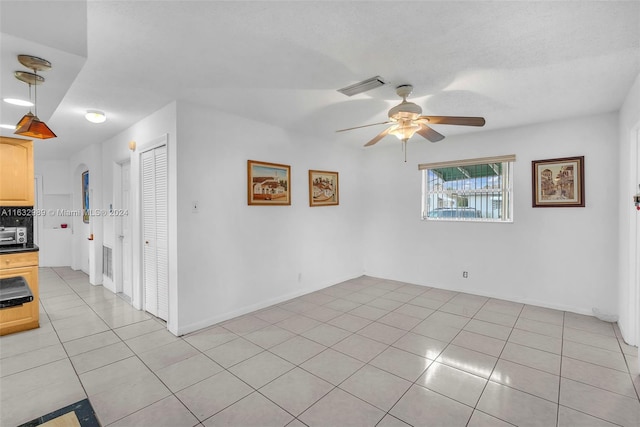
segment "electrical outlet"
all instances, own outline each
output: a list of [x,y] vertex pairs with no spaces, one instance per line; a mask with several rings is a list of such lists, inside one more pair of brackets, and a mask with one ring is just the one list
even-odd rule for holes
[[468,278],[468,273],[467,271],[463,271],[462,275],[464,279],[465,278]]

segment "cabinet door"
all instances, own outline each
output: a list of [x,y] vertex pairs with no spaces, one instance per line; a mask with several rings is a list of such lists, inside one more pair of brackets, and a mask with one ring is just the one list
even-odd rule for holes
[[33,141],[6,137],[0,137],[0,206],[34,206],[34,172],[33,149]]
[[146,311],[164,320],[168,320],[168,285],[168,212],[167,197],[168,191],[167,182],[167,151],[166,146],[162,146],[144,153],[141,157],[142,187],[143,237],[144,241],[143,256],[144,307]]
[[[0,278],[6,278],[19,276],[23,276],[29,285],[34,297],[34,301],[19,306],[0,309],[0,335],[3,335],[24,330],[36,328],[39,326],[39,303],[38,280],[38,266],[25,266],[27,267],[9,268],[0,268]],[[5,255],[8,257],[12,255]]]

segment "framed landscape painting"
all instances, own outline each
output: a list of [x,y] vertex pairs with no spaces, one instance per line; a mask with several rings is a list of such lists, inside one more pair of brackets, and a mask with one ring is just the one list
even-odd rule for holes
[[287,165],[248,160],[248,180],[247,184],[248,190],[248,205],[291,205],[291,197],[290,166]]
[[309,203],[311,207],[337,205],[339,204],[339,187],[338,172],[323,171],[313,170],[309,170]]
[[90,202],[89,197],[89,171],[82,172],[82,205],[83,223],[89,223]]
[[533,207],[585,207],[584,170],[584,156],[571,157],[532,161],[532,203]]

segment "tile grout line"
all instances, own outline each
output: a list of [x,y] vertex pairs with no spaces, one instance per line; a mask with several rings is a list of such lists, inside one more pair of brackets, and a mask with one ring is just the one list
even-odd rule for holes
[[[494,365],[478,398],[473,409],[485,413],[477,407],[487,387],[491,381],[491,378],[497,364],[501,359],[502,354],[512,334],[518,319],[523,310],[524,310],[525,304],[523,304],[519,312],[509,334],[505,340],[504,339],[505,343],[499,354],[496,359],[496,363]],[[491,414],[486,414],[495,418],[508,423],[509,424],[513,424],[496,416]],[[471,419],[473,415],[473,411],[471,416],[467,422],[467,427]],[[485,306],[491,299],[488,299],[485,303],[481,308]]]
[[[562,379],[566,377],[562,377],[562,369],[564,362],[565,357],[594,365],[596,366],[603,367],[603,366],[584,361],[566,356],[564,356],[564,335],[565,321],[567,312],[565,310],[563,317],[562,340],[561,352],[560,357],[560,369],[558,389],[558,407],[556,419],[556,426],[560,427],[560,408],[565,406],[560,403],[562,387]],[[610,420],[606,420],[598,416],[573,408],[567,406],[565,407],[575,411],[600,420],[616,425],[619,425]],[[596,386],[581,381],[573,380],[569,378],[565,378],[591,387],[597,388],[604,391],[610,391]],[[623,397],[627,397],[629,396],[619,395]],[[575,341],[568,340],[568,341],[575,342]]]
[[[117,334],[112,326],[106,322],[102,318],[84,298],[82,298],[72,286],[67,283],[65,279],[61,276],[54,270],[53,270],[65,283],[84,303],[88,307],[109,327],[109,331],[111,331],[133,354],[125,359],[121,359],[99,367],[92,369],[86,372],[90,372],[103,367],[111,365],[118,362],[132,357],[136,357],[160,382],[164,385],[171,394],[178,398],[175,394],[139,356],[128,344],[128,343]],[[84,384],[81,379],[79,374],[69,355],[63,342],[60,339],[60,344],[61,344],[69,361],[84,392],[87,400],[91,403],[90,397],[86,389]],[[115,423],[148,407],[167,397],[162,398],[149,404],[144,407],[137,410],[118,419],[112,421],[109,425]],[[191,414],[201,423],[201,422],[197,416],[195,416],[189,408],[180,401]],[[81,339],[90,336],[95,335],[102,332],[97,332],[99,333],[89,335],[82,337],[76,339]],[[57,331],[52,322],[52,326],[57,336]],[[142,322],[143,321],[131,323],[130,325]],[[97,413],[94,415],[99,419]],[[43,309],[48,313],[43,305]],[[184,341],[181,337],[177,337],[183,341]],[[191,346],[191,344],[185,341],[187,344]],[[147,334],[143,334],[139,336],[146,335]],[[129,326],[128,324],[123,326]],[[67,342],[75,341],[71,340]],[[148,333],[155,332],[153,331]],[[150,319],[154,319],[153,317]]]
[[[627,367],[628,372],[633,386],[633,388],[639,401],[640,401],[640,395],[638,389],[635,385],[632,374],[631,373],[631,367],[624,351],[621,344],[620,343],[620,339],[618,339],[616,334],[616,338],[618,341],[618,345],[623,356],[623,358]],[[614,335],[615,333],[615,325],[614,327]]]
[[[66,354],[68,360],[85,395],[87,400],[91,403],[89,396],[85,387],[81,380],[77,370],[71,359],[67,350],[59,336],[58,331],[53,322],[47,310],[40,299],[39,302],[45,312],[46,313],[52,328],[56,334],[61,346]],[[85,305],[88,305],[85,300],[81,297],[73,287],[69,285],[65,279],[54,269],[52,267],[52,271],[73,291],[73,293],[77,296],[82,300]],[[94,414],[98,420],[98,415],[94,409]]]
[[[369,362],[377,357],[389,348],[393,346],[393,344],[387,344],[373,339],[371,340],[387,345],[387,348],[375,355],[372,359],[367,362],[357,359],[350,355],[342,352],[340,350],[334,349],[332,345],[326,348],[326,349],[314,356],[310,357],[307,361],[313,358],[329,349],[330,349],[358,361],[363,363],[363,365],[355,371],[345,378],[337,385],[330,383],[334,387],[319,399],[309,406],[295,418],[302,422],[298,417],[302,415],[312,407],[319,401],[327,395],[332,392],[336,389],[340,389],[340,390],[365,403],[379,410],[384,412],[384,414],[381,418],[375,425],[379,424],[387,415],[394,417],[389,412],[412,386],[415,382],[406,390],[390,408],[389,410],[385,411],[369,402],[366,401],[360,397],[353,394],[348,391],[338,387],[366,366],[370,366],[374,368],[379,369],[401,379],[407,381],[407,380],[392,373],[372,365],[371,366]],[[381,316],[379,319],[373,320],[366,318],[362,318],[371,322],[356,331],[353,332],[346,330],[352,334],[333,344],[334,345],[345,340],[351,336],[357,334],[357,332],[365,328],[376,321],[385,316]],[[328,382],[328,381],[317,376],[313,373],[308,371],[303,367],[302,368],[302,363],[297,367],[312,375],[315,377],[319,378],[323,381]],[[395,343],[410,332],[410,330],[405,330],[405,333],[400,337],[393,342]],[[390,291],[386,293],[377,297],[377,298],[381,298],[385,295],[394,291]],[[418,377],[418,379],[428,368],[428,366]],[[394,312],[394,310],[385,310],[389,313]],[[352,311],[350,310],[342,313],[345,314],[349,313]],[[367,337],[360,335],[362,338],[372,339]],[[359,307],[363,305],[367,305],[367,303],[362,303]],[[370,306],[369,307],[379,308],[380,307]],[[419,295],[421,295],[428,291],[426,291]],[[427,318],[433,314],[432,312]],[[359,317],[361,316],[354,315],[353,316]],[[415,299],[418,296],[414,296]],[[406,302],[402,304],[409,303]],[[325,345],[320,343],[318,344]]]
[[[393,414],[390,413],[391,411],[406,394],[415,386],[422,387],[426,389],[439,395],[452,400],[458,403],[468,406],[462,402],[460,402],[448,396],[446,396],[434,390],[422,386],[417,383],[422,376],[436,361],[437,357],[433,359],[431,363],[425,368],[405,391],[386,412],[384,416],[378,422],[376,425],[380,423],[387,415],[396,418]],[[460,294],[459,292],[455,292],[457,293],[447,300],[443,302],[438,309],[433,310],[433,312],[428,315],[423,321],[425,321],[430,317],[441,310],[438,310],[452,300],[455,296]],[[460,330],[447,344],[438,354],[439,357],[449,346],[455,338],[463,329],[461,328]],[[415,327],[403,334],[403,337],[405,336],[415,328]],[[423,295],[429,291],[425,291],[425,292],[418,296],[414,297],[411,301],[416,298]],[[465,326],[470,322],[471,318],[465,323]],[[452,314],[454,313],[449,313],[445,311],[441,311],[444,313]],[[394,343],[401,339],[402,337],[399,337]],[[389,347],[393,347],[392,343]],[[404,422],[409,424],[403,420],[400,421]],[[486,304],[486,300],[483,305]],[[423,322],[421,321],[419,324]],[[426,337],[429,338],[431,337]],[[429,360],[431,359],[426,359]]]
[[[269,347],[264,347],[258,344],[257,344],[245,337],[248,334],[241,335],[231,331],[237,337],[233,339],[242,338],[263,349],[259,353],[238,362],[233,365],[226,367],[220,365],[203,351],[196,347],[185,339],[184,337],[176,337],[187,344],[197,352],[197,354],[182,360],[186,360],[197,355],[203,355],[221,367],[224,370],[217,373],[225,371],[226,371],[235,378],[248,386],[252,391],[246,395],[231,403],[225,407],[220,409],[215,413],[206,418],[201,421],[199,419],[178,397],[162,380],[140,357],[138,353],[136,352],[116,333],[114,328],[108,323],[95,311],[93,306],[88,303],[78,292],[75,288],[70,285],[57,271],[52,270],[76,296],[78,296],[83,303],[85,305],[104,322],[109,329],[108,330],[115,334],[120,341],[134,354],[129,357],[136,356],[141,363],[167,388],[171,395],[173,395],[198,421],[200,426],[205,421],[213,417],[228,408],[234,405],[248,396],[256,392],[293,417],[294,420],[289,422],[296,420],[303,422],[297,417],[302,415],[330,393],[334,391],[337,388],[355,398],[384,412],[384,414],[378,422],[379,423],[388,415],[395,418],[390,412],[412,387],[415,385],[422,387],[417,383],[424,373],[433,365],[437,358],[432,361],[427,366],[421,373],[416,380],[412,382],[410,386],[386,412],[383,410],[361,398],[339,387],[342,384],[359,372],[366,366],[368,365],[381,370],[406,381],[407,380],[391,372],[389,372],[384,369],[378,368],[370,364],[371,361],[390,348],[397,348],[392,345],[410,333],[417,325],[410,329],[398,328],[392,325],[388,325],[385,323],[379,322],[380,319],[392,313],[395,313],[398,308],[410,303],[415,299],[423,296],[430,290],[436,288],[429,288],[420,294],[417,295],[407,294],[413,297],[407,301],[399,301],[387,298],[383,296],[393,292],[398,292],[396,287],[392,290],[384,289],[388,292],[382,295],[375,296],[374,300],[382,298],[401,303],[401,305],[391,310],[387,308],[382,308],[368,305],[367,303],[360,303],[356,301],[348,300],[344,297],[361,291],[366,288],[361,288],[355,291],[351,290],[348,293],[338,297],[329,294],[325,294],[328,295],[335,299],[343,299],[358,304],[358,306],[353,308],[348,311],[336,310],[341,312],[339,315],[325,321],[322,321],[308,317],[320,323],[309,329],[310,330],[323,325],[327,325],[338,328],[347,332],[350,334],[329,346],[325,346],[325,344],[317,342],[310,338],[308,338],[299,333],[288,331],[293,333],[293,336],[282,342],[284,342],[295,337],[301,337],[324,346],[327,347],[316,355],[312,356],[298,364],[293,363],[279,355],[272,352],[271,349],[279,344]],[[331,349],[342,354],[344,354],[349,357],[354,357],[340,351],[332,348],[334,346],[355,334],[364,338],[371,339],[376,342],[379,342],[387,346],[386,348],[377,354],[367,362],[356,359],[364,364],[362,366],[345,378],[337,385],[335,385],[312,373],[301,367],[302,364],[311,359],[324,352],[328,349]],[[261,392],[260,389],[290,372],[297,368],[298,368],[319,379],[332,385],[332,387],[328,392],[324,394],[311,404],[297,416],[296,416],[279,405]],[[267,352],[293,365],[291,369],[287,370],[258,388],[254,387],[233,373],[229,369],[263,353]],[[328,323],[331,320],[346,314],[350,314],[351,311],[364,305],[386,311],[386,314],[374,320],[366,318],[361,318],[368,321],[370,323],[355,331],[347,330],[335,325]],[[390,344],[358,334],[358,332],[375,322],[390,327],[392,327],[404,331],[404,333]],[[478,399],[472,409],[471,415],[467,421],[467,425],[470,421],[474,411],[484,412],[477,409],[478,404],[485,390],[496,367],[498,361],[503,360],[501,357],[508,342],[515,329],[521,330],[514,325],[509,329],[511,329],[506,339],[504,340],[505,344],[502,348],[490,373],[480,394]],[[563,349],[565,340],[564,338],[565,326],[566,328],[565,322],[566,312],[563,312],[562,323],[562,327],[560,355],[560,368],[558,390],[558,398],[556,416],[556,425],[559,425],[560,395],[562,378],[562,368],[564,357]],[[49,322],[51,322],[51,326],[64,350],[67,357],[71,364],[83,390],[88,400],[88,395],[73,363],[66,348],[60,339],[58,332],[50,318],[49,318]],[[432,311],[429,315],[418,323],[419,324],[425,321],[437,312],[445,313],[457,316],[461,315],[454,313],[439,309],[451,302],[451,301],[455,296],[465,294],[460,292],[452,291],[456,293],[436,309]],[[463,331],[465,326],[469,324],[475,317],[468,317],[466,322],[454,336],[449,341],[443,349],[438,354],[439,357],[453,342],[459,334]],[[159,400],[122,417],[120,420],[139,412],[169,396],[167,396]],[[256,332],[267,327],[272,326],[280,327],[275,323],[261,319],[267,323],[263,328],[259,328],[251,332]],[[627,359],[624,355],[624,353],[618,339],[619,347],[625,361],[625,365],[630,376],[631,375]],[[424,387],[433,392],[459,403],[471,407],[464,403],[433,390]],[[294,315],[298,315],[306,317],[304,314],[283,308],[279,304],[275,306],[290,312]],[[488,298],[474,314],[476,314],[492,300],[492,298]],[[523,304],[516,319],[516,323],[521,317],[526,305]],[[617,394],[617,393],[591,385],[587,383],[582,383],[595,388]],[[591,362],[581,361],[582,362],[587,363],[607,369],[611,369]],[[48,316],[50,315],[47,310],[40,300],[41,307]],[[319,307],[323,307],[332,301],[322,304],[312,303]],[[146,321],[146,319],[127,325],[123,325],[122,327],[128,326]],[[103,332],[99,332],[87,336],[76,338],[80,339],[99,334]],[[535,397],[540,397],[530,393],[515,389],[514,389]],[[196,384],[214,376],[218,373],[196,382]],[[547,351],[524,345],[524,347],[531,348],[541,351]],[[480,333],[472,332],[482,336],[490,336]],[[592,347],[613,352],[613,351],[593,346]],[[156,331],[154,331],[139,335],[142,336]],[[367,285],[367,288],[372,287],[376,287],[373,285]],[[532,331],[522,330],[531,333],[538,333]],[[170,344],[165,344],[157,348],[161,348],[165,345],[169,345]],[[587,414],[596,418],[600,418],[593,415]],[[76,339],[68,341],[69,342],[76,341]],[[118,420],[114,420],[113,423],[120,421]],[[415,353],[407,352],[411,355]],[[537,319],[528,319],[532,321]],[[532,369],[538,369],[536,368],[528,367]],[[639,393],[636,389],[636,395]],[[619,395],[625,397],[630,397],[623,395]],[[211,347],[216,349],[217,346]],[[246,313],[250,315],[254,313]],[[220,326],[225,330],[224,326]],[[583,332],[591,332],[586,330]],[[604,336],[608,335],[598,334]],[[478,350],[468,349],[474,351]],[[117,362],[113,362],[109,364],[116,363]],[[91,370],[98,369],[99,368],[95,368]],[[581,383],[583,381],[576,381]],[[356,315],[352,316],[361,317]],[[428,308],[427,306],[422,308]],[[475,320],[481,320],[480,318]],[[487,322],[493,324],[493,322]],[[581,331],[583,329],[577,329]],[[544,336],[544,334],[538,334]],[[573,342],[575,341],[569,340],[567,340]],[[480,353],[484,354],[486,353],[480,352]],[[224,345],[225,343],[219,344]],[[417,334],[422,336],[422,334]],[[404,351],[406,350],[398,349]],[[552,354],[556,354],[551,352],[550,352]],[[512,362],[518,364],[520,363]],[[108,364],[103,366],[108,366]],[[582,411],[577,411],[582,413]],[[368,302],[374,301],[372,300]],[[285,330],[284,328],[280,328]],[[509,386],[505,386],[510,388]],[[495,417],[499,419],[501,418]]]

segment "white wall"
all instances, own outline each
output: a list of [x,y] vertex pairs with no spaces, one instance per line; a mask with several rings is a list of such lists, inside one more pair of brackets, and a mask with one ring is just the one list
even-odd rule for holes
[[[82,215],[76,215],[72,221],[72,256],[71,267],[76,270],[81,270],[89,275],[90,283],[96,285],[102,284],[102,255],[101,250],[103,238],[101,217],[91,216],[88,224],[83,222]],[[73,211],[82,212],[82,172],[89,170],[90,210],[97,210],[102,209],[102,175],[101,152],[100,144],[92,144],[71,157],[69,161],[69,171],[71,184]],[[88,240],[92,234],[95,240]]]
[[[449,137],[435,145],[415,138],[408,143],[408,162],[404,163],[398,141],[387,138],[367,152],[363,170],[366,202],[363,248],[366,274],[420,284],[490,296],[589,314],[594,306],[606,313],[617,313],[616,271],[617,267],[617,195],[615,187],[618,160],[617,143],[617,113],[552,122],[523,127]],[[514,222],[509,224],[420,221],[421,175],[416,164],[421,163],[508,154],[516,154],[514,173]],[[585,155],[586,208],[531,208],[531,160]],[[469,279],[462,279],[462,271],[469,271]],[[446,135],[446,126],[440,129]]]
[[640,129],[640,75],[639,73],[620,111],[619,118],[619,175],[618,188],[619,200],[618,204],[619,220],[619,251],[620,255],[618,268],[619,274],[618,282],[619,294],[619,325],[625,341],[632,345],[638,345],[640,341],[640,286],[635,270],[638,266],[640,254],[635,242],[640,241],[640,229],[638,225],[640,214],[634,208],[632,201],[632,196],[638,193],[639,176],[636,163],[639,155],[637,148],[637,136]]
[[[116,204],[117,181],[115,165],[130,158],[132,166],[132,199],[138,200],[138,154],[160,137],[166,138],[169,147],[170,309],[168,327],[174,334],[183,334],[234,316],[363,274],[446,288],[590,314],[593,306],[606,313],[617,313],[619,304],[615,273],[618,269],[618,194],[610,179],[602,179],[618,168],[618,115],[614,113],[495,131],[449,137],[439,144],[411,141],[406,164],[398,143],[390,138],[364,151],[303,135],[287,134],[281,129],[178,100],[107,141],[91,146],[71,158],[67,169],[72,183],[83,166],[92,170],[93,208],[107,209],[110,203]],[[514,224],[424,222],[420,220],[421,178],[417,163],[516,153]],[[584,155],[586,168],[586,208],[531,209],[531,160]],[[247,159],[292,165],[292,206],[246,206]],[[340,172],[340,206],[309,208],[308,203],[308,169],[332,170]],[[101,272],[101,244],[117,246],[118,223],[109,217],[93,221],[95,273]],[[82,223],[74,230],[74,263],[89,251]],[[140,242],[139,214],[133,208],[134,232]],[[140,246],[134,248],[134,268],[140,267]],[[130,139],[139,143],[135,154],[126,148]],[[134,295],[134,306],[141,307],[141,294]],[[191,202],[198,201],[199,213],[192,213]],[[134,277],[134,289],[139,289],[141,274]],[[81,201],[73,185],[74,205]],[[469,279],[462,279],[462,270],[470,271]]]
[[[290,135],[278,128],[186,103],[178,103],[178,247],[179,334],[185,333],[246,312],[362,274],[361,228],[362,200],[359,192],[362,152],[342,147],[334,141],[315,140],[308,135]],[[249,159],[291,165],[292,206],[247,206],[247,163]],[[308,169],[339,171],[340,206],[309,208],[308,199]],[[192,213],[191,201],[199,201],[199,213]]]
[[[72,230],[71,217],[60,216],[59,208],[72,209],[68,203],[71,197],[71,181],[69,173],[69,160],[48,160],[36,159],[34,163],[35,176],[40,176],[42,187],[42,192],[39,196],[39,200],[44,203],[37,208],[47,216],[38,215],[35,220],[39,229],[39,265],[43,267],[60,266],[71,266],[71,242]],[[63,203],[53,204],[47,203],[55,198],[62,200],[68,198],[67,204]],[[63,229],[58,226],[63,223],[67,223],[70,227]]]
[[69,173],[69,160],[45,160],[36,158],[34,162],[34,167],[35,175],[43,175],[43,194],[71,194],[71,183]]

